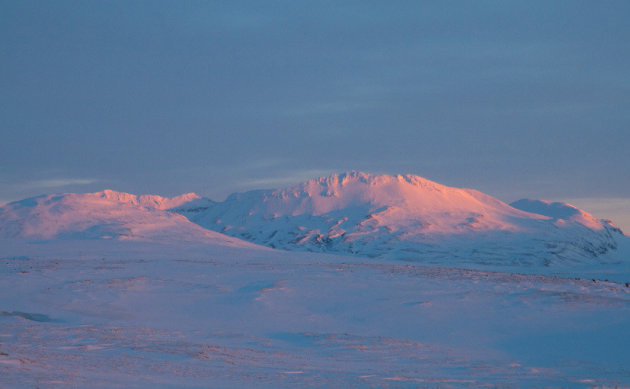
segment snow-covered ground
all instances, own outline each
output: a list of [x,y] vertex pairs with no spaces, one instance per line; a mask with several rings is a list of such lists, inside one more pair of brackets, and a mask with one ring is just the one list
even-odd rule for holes
[[376,387],[529,386],[580,387],[630,385],[630,288],[623,283],[418,266],[404,262],[310,253],[297,253],[213,243],[186,245],[107,240],[56,241],[32,244],[16,239],[0,241],[0,387],[147,387]]

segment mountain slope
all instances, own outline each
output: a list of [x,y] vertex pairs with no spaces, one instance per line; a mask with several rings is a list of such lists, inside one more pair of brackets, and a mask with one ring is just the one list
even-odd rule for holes
[[191,206],[197,202],[209,205],[209,201],[201,200],[196,194],[188,194],[172,198],[148,195],[140,196],[108,190],[102,192],[83,194],[58,194],[41,196],[10,203],[0,207],[0,239],[54,240],[63,239],[109,239],[150,241],[166,243],[175,242],[217,243],[235,246],[252,246],[252,244],[207,230],[191,222],[183,216],[164,210],[185,203]]
[[183,204],[173,209],[204,227],[267,246],[285,249],[357,254],[365,256],[392,258],[444,264],[449,262],[466,263],[521,264],[548,265],[552,263],[596,261],[606,260],[607,254],[616,249],[618,239],[627,239],[617,228],[569,205],[518,202],[511,206],[475,190],[448,187],[413,175],[395,176],[350,172],[316,179],[282,190],[260,190],[230,195],[224,202],[190,206]]

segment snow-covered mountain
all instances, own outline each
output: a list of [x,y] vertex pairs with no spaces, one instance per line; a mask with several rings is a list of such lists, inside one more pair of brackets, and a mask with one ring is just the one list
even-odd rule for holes
[[288,188],[277,190],[259,190],[230,195],[224,202],[195,202],[174,207],[173,210],[186,216],[203,227],[274,248],[352,254],[444,264],[461,263],[481,264],[542,265],[576,262],[595,262],[611,260],[610,253],[616,250],[619,240],[628,239],[618,228],[568,204],[529,200],[521,200],[509,205],[476,190],[448,187],[414,175],[374,175],[356,172],[349,172],[316,179]]
[[388,176],[351,172],[316,179],[285,189],[255,191],[233,194],[223,202],[214,202],[191,193],[171,198],[149,195],[140,196],[108,190],[96,193],[46,195],[15,202],[0,207],[0,239],[54,240],[65,239],[106,239],[177,243],[215,243],[237,246],[250,246],[254,243],[280,249],[323,252],[415,261],[444,266],[584,264],[616,261],[618,245],[626,246],[630,240],[610,222],[600,220],[568,204],[523,199],[510,205],[475,190],[448,187],[413,175]]
[[191,222],[183,216],[166,210],[184,204],[191,208],[195,203],[208,204],[212,203],[192,193],[171,198],[149,195],[140,196],[108,190],[102,192],[83,194],[63,194],[45,195],[10,203],[0,207],[0,239],[56,240],[63,239],[107,239],[148,241],[165,243],[179,242],[213,243],[234,246],[253,246],[252,244],[203,228]]

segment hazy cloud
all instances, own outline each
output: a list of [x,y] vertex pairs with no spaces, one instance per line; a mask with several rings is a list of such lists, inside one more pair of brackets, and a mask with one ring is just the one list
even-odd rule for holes
[[103,190],[105,185],[127,192],[171,195],[191,191],[218,199],[232,192],[263,187],[280,187],[335,172],[353,169],[372,172],[417,174],[444,184],[476,188],[503,199],[583,197],[592,199],[621,197],[630,192],[628,105],[630,93],[630,56],[628,16],[630,1],[612,1],[598,7],[587,1],[473,2],[343,2],[247,1],[232,2],[134,2],[86,2],[79,8],[52,2],[8,2],[0,14],[2,86],[0,97],[0,199],[18,199],[49,192]]

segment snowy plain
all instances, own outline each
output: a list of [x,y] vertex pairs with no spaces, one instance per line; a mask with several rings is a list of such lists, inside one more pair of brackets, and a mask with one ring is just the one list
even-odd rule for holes
[[[0,388],[69,387],[131,388],[232,387],[618,387],[630,386],[630,265],[628,238],[622,235],[615,238],[616,249],[589,260],[563,261],[547,266],[526,266],[521,262],[447,261],[446,266],[386,257],[343,256],[317,252],[285,251],[260,246],[205,229],[168,209],[195,200],[192,196],[168,200],[106,192],[88,195],[45,196],[5,206],[0,211]],[[549,221],[541,215],[530,218]]]
[[[630,385],[630,358],[626,348],[630,345],[630,289],[622,283],[419,266],[401,262],[207,245],[184,248],[139,242],[89,241],[16,245],[16,241],[3,243],[0,307],[0,387],[283,387],[287,386],[372,387],[532,386],[579,387]],[[6,256],[11,251],[22,256]]]

